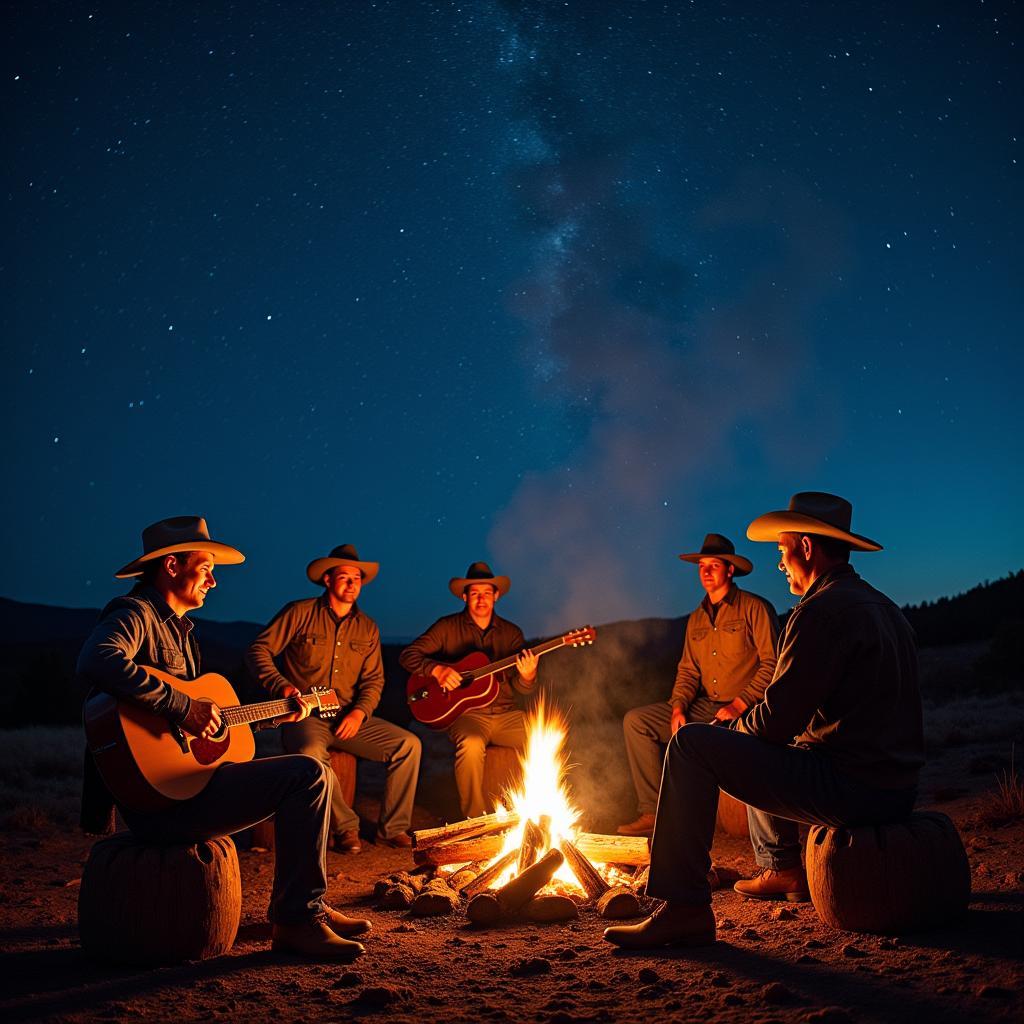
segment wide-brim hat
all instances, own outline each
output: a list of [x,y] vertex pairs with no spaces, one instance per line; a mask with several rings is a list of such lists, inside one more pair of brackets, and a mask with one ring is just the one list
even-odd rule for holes
[[307,567],[307,575],[312,583],[323,585],[323,574],[339,565],[351,565],[360,569],[364,585],[373,580],[379,571],[379,563],[361,561],[355,547],[350,544],[343,544],[334,548],[327,557],[314,559]]
[[209,551],[217,564],[238,564],[244,562],[245,556],[233,547],[211,540],[205,518],[193,516],[181,516],[163,520],[146,527],[142,532],[143,555],[130,562],[115,573],[117,579],[133,578],[142,574],[146,564],[170,554],[194,551]]
[[743,576],[749,574],[752,570],[753,566],[751,561],[735,553],[734,546],[730,540],[722,535],[710,533],[705,537],[701,550],[695,553],[685,553],[678,556],[681,560],[696,564],[703,558],[715,558],[734,565],[734,576]]
[[507,593],[511,586],[510,577],[494,574],[486,562],[474,562],[468,568],[465,576],[452,578],[449,582],[449,589],[455,596],[461,599],[464,595],[465,588],[474,584],[492,584],[501,596]]
[[843,541],[853,549],[861,551],[881,551],[883,546],[864,536],[851,532],[852,504],[841,497],[823,492],[801,492],[793,495],[787,510],[769,512],[756,518],[747,528],[747,536],[750,540],[776,542],[780,534],[788,532],[826,536]]

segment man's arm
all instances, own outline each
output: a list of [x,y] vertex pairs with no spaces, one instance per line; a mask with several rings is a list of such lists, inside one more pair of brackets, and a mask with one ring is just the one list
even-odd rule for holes
[[778,619],[774,611],[767,603],[760,601],[751,601],[748,623],[759,658],[758,669],[740,695],[740,699],[748,708],[762,700],[764,693],[774,674],[777,661],[777,642],[779,630]]
[[419,637],[401,652],[398,663],[411,675],[430,676],[436,668],[444,664],[435,658],[444,650],[441,619],[433,624]]
[[365,657],[355,689],[355,699],[352,710],[362,712],[365,719],[370,717],[378,705],[381,698],[385,681],[379,632],[375,627],[372,642],[372,647]]
[[145,636],[146,624],[143,616],[136,608],[126,605],[114,609],[99,622],[83,646],[77,662],[77,672],[98,689],[118,698],[131,700],[174,724],[180,724],[188,717],[191,702],[186,694],[148,673],[133,660],[142,646]]
[[690,620],[688,620],[681,657],[677,667],[677,671],[670,699],[673,709],[686,712],[698,692],[700,684],[700,669],[697,663],[690,635]]
[[738,731],[756,736],[773,743],[788,744],[807,727],[816,711],[825,701],[841,677],[843,660],[841,637],[829,625],[828,621],[809,608],[797,608],[790,617],[773,678],[762,699],[731,725]]
[[274,660],[289,645],[297,630],[301,618],[293,602],[282,608],[251,644],[245,655],[245,663],[250,672],[267,692],[275,697],[285,695],[285,688],[293,684],[280,672]]
[[[538,680],[537,665],[537,657],[531,653],[527,654],[525,638],[521,629],[515,627],[512,637],[512,651],[517,657],[517,664],[511,671],[509,679],[510,684],[517,693],[525,695],[530,693],[536,688]],[[528,672],[532,668],[533,675],[528,678],[522,673]]]

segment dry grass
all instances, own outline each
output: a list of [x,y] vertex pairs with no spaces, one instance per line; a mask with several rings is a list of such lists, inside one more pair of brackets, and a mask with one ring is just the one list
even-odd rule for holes
[[1011,750],[1010,766],[997,776],[996,788],[985,797],[979,812],[979,821],[986,825],[1001,825],[1013,821],[1024,819],[1024,780],[1017,772],[1015,764],[1015,750]]
[[78,821],[84,748],[84,739],[80,727],[38,727],[5,731],[0,746],[0,822],[6,828],[38,831],[50,827],[69,827]]
[[926,745],[930,753],[951,747],[1008,741],[1012,742],[1024,739],[1024,705],[1013,693],[987,696],[972,695],[942,704],[925,703],[924,720]]

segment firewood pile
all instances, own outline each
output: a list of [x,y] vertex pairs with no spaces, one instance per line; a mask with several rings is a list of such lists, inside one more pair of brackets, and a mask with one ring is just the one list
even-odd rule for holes
[[[386,876],[376,883],[374,894],[381,909],[406,910],[419,917],[463,912],[476,926],[487,927],[518,919],[543,922],[566,921],[578,917],[581,908],[593,907],[604,918],[621,919],[640,915],[650,849],[645,838],[579,833],[573,841],[552,839],[548,817],[525,821],[519,846],[503,853],[510,832],[520,827],[520,816],[511,813],[488,815],[413,833],[414,868]],[[613,884],[597,865],[615,866]],[[554,877],[565,864],[574,880]],[[513,868],[513,878],[499,885]]]

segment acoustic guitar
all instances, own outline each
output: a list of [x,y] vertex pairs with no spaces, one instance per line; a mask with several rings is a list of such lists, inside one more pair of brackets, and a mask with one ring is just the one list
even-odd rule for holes
[[[462,683],[453,690],[445,690],[433,675],[411,675],[407,684],[407,698],[411,714],[420,722],[437,729],[446,729],[465,711],[488,706],[496,699],[500,686],[499,673],[515,665],[517,654],[489,663],[487,654],[475,650],[451,666],[462,675]],[[593,644],[597,631],[588,625],[571,631],[532,648],[533,653],[538,657],[560,648],[569,646],[577,648]]]
[[84,703],[83,717],[88,747],[103,780],[118,804],[136,812],[155,812],[201,793],[219,765],[251,761],[256,750],[251,725],[299,710],[304,705],[324,718],[338,714],[339,706],[336,691],[321,688],[300,696],[241,705],[228,679],[211,672],[188,682],[155,668],[145,666],[145,671],[191,697],[212,700],[222,713],[221,731],[209,740],[192,736],[133,702],[97,692]]

